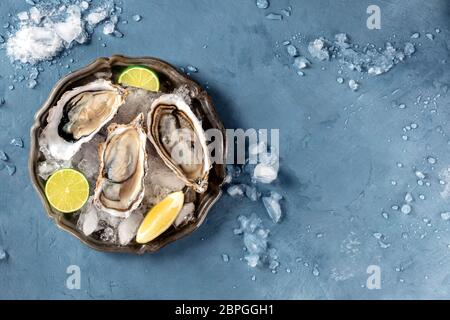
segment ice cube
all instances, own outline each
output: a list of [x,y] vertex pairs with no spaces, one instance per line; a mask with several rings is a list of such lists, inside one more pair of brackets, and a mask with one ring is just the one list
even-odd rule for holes
[[408,204],[403,204],[401,208],[401,212],[405,214],[410,214],[412,210],[411,206]]
[[142,17],[138,14],[134,15],[133,15],[132,19],[136,22],[137,22],[141,21]]
[[278,174],[278,170],[274,165],[268,164],[261,164],[261,163],[257,165],[256,166],[253,173],[253,177],[252,177],[255,182],[258,182],[268,184],[272,182],[277,179]]
[[194,211],[195,211],[195,207],[194,203],[190,202],[185,204],[184,205],[175,220],[173,224],[176,228],[177,228],[184,225],[193,219]]
[[98,216],[96,207],[93,205],[92,201],[92,197],[91,197],[81,212],[77,222],[77,227],[82,231],[84,235],[88,236],[92,234],[92,233],[96,231],[99,225],[99,218]]
[[254,268],[258,266],[260,262],[260,256],[257,254],[249,254],[251,255],[247,255],[244,257],[247,262],[247,263],[250,267]]
[[6,153],[2,150],[0,150],[0,160],[5,161],[9,160],[8,159],[8,157]]
[[27,86],[29,87],[27,88],[34,89],[37,85],[38,84],[36,80],[32,79],[31,78],[28,82]]
[[120,245],[124,246],[128,244],[136,235],[138,229],[143,219],[143,215],[139,213],[132,213],[129,217],[125,219],[119,224],[118,229],[118,237]]
[[252,201],[256,201],[260,198],[261,194],[257,191],[256,187],[252,185],[245,185],[245,195]]
[[100,239],[105,242],[114,242],[116,238],[116,236],[113,228],[109,227],[106,227],[103,231],[100,236]]
[[442,212],[440,215],[441,219],[446,221],[449,220],[450,220],[450,212]]
[[266,9],[268,8],[270,4],[268,0],[256,0],[256,4],[257,8],[262,9]]
[[420,33],[416,32],[412,34],[411,37],[413,39],[418,39],[420,37]]
[[9,175],[11,176],[15,174],[16,170],[16,166],[12,164],[7,164],[6,167],[6,169]]
[[278,223],[281,219],[282,215],[281,207],[279,201],[283,198],[278,193],[274,192],[273,191],[269,197],[263,197],[262,200],[267,212],[274,223]]
[[221,256],[223,261],[225,262],[229,262],[229,256],[226,254],[222,254]]
[[412,43],[408,42],[406,44],[405,42],[404,52],[406,56],[411,56],[415,51],[415,47]]
[[436,164],[437,161],[436,158],[435,158],[431,156],[429,156],[428,158],[427,156],[427,161],[428,163],[433,165]]
[[411,203],[413,200],[413,196],[412,198],[411,192],[410,194],[409,192],[405,194],[405,199],[406,203]]
[[286,49],[288,53],[291,57],[296,57],[300,54],[299,53],[297,49],[294,45],[290,44],[291,45],[287,45]]
[[344,78],[340,77],[339,76],[336,80],[339,84],[343,84],[344,82]]
[[266,16],[267,19],[270,20],[282,20],[283,18],[284,17],[280,14],[272,13],[268,13]]
[[228,186],[227,193],[232,197],[239,197],[243,196],[245,192],[245,188],[241,185],[237,184],[239,185],[233,185],[229,187]]
[[86,20],[87,21],[89,25],[94,26],[106,19],[108,17],[108,13],[106,9],[101,7],[99,7],[92,11],[87,15]]
[[67,168],[71,167],[71,161],[65,161],[61,162],[61,161],[50,160],[46,160],[38,163],[38,168],[37,170],[38,174],[42,179],[47,180],[50,175],[57,170],[61,168]]
[[251,233],[245,233],[244,236],[244,244],[247,249],[248,252],[252,254],[260,254],[266,251],[267,247],[267,241],[263,238],[255,234]]
[[1,247],[0,248],[0,261],[6,260],[8,256],[8,254],[7,254],[6,250]]
[[23,12],[19,12],[17,15],[17,18],[22,21],[28,20],[29,18],[28,12],[24,11],[21,11]]
[[354,91],[357,91],[359,87],[359,85],[355,80],[351,79],[350,79],[348,83],[350,89]]
[[103,34],[108,35],[113,34],[115,30],[115,24],[113,22],[109,21],[106,21],[103,27]]
[[20,138],[13,138],[10,142],[11,145],[21,148],[23,148],[24,144],[22,139]]
[[294,59],[294,63],[293,64],[294,68],[299,69],[304,69],[308,67],[311,63],[310,62],[307,58],[303,57],[298,57]]
[[252,143],[249,147],[249,155],[251,155],[255,156],[267,151],[267,143],[264,141],[260,141],[260,142],[253,144]]
[[42,15],[40,11],[37,7],[31,7],[29,11],[31,20],[36,24],[39,24],[42,18]]
[[324,38],[319,38],[309,43],[308,48],[308,50],[312,57],[323,61],[324,60],[329,60],[330,54],[329,56],[328,46]]
[[186,67],[187,71],[190,73],[196,73],[198,72],[198,68],[194,67],[196,66],[189,65],[187,66]]

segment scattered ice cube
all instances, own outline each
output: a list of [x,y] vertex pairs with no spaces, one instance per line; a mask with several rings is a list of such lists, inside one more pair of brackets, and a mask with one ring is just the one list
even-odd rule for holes
[[428,157],[427,158],[427,162],[432,165],[436,164],[437,161],[436,158],[435,158],[431,156],[430,156]]
[[350,89],[354,91],[357,91],[359,87],[359,85],[355,80],[351,79],[350,79],[348,83]]
[[229,256],[226,254],[222,254],[221,256],[223,261],[225,262],[229,262]]
[[7,259],[8,255],[6,251],[1,247],[0,248],[0,261],[3,261]]
[[434,40],[434,35],[430,33],[426,33],[425,36],[430,40]]
[[17,138],[13,138],[10,142],[11,145],[21,148],[23,148],[24,144],[22,139],[18,137]]
[[410,214],[412,210],[411,206],[408,204],[403,204],[401,208],[401,212],[405,214]]
[[449,220],[450,220],[450,212],[442,212],[440,215],[441,219],[446,221]]
[[309,60],[304,57],[296,57],[293,64],[295,69],[304,69],[306,68],[311,64]]
[[24,11],[21,11],[23,12],[19,12],[17,15],[17,18],[22,21],[28,20],[29,18],[28,12]]
[[256,0],[256,4],[257,8],[262,9],[266,9],[268,8],[270,4],[268,0]]
[[251,144],[249,147],[249,155],[253,155],[253,156],[261,154],[267,151],[267,143],[263,141],[261,141],[255,144]]
[[103,30],[103,34],[108,35],[113,34],[115,30],[115,25],[112,21],[108,21],[104,23]]
[[412,34],[411,37],[413,39],[418,39],[420,37],[420,33],[416,32]]
[[286,8],[280,10],[281,13],[287,17],[290,17],[292,13],[292,7],[290,6]]
[[420,179],[425,179],[425,177],[426,177],[424,173],[418,170],[416,170],[415,173],[416,177]]
[[108,13],[106,9],[102,7],[99,7],[89,13],[86,18],[87,23],[92,26],[95,26],[106,19],[108,17]]
[[262,200],[267,212],[274,223],[279,223],[282,216],[282,214],[281,207],[279,202],[282,198],[282,196],[276,192],[272,191],[269,197],[263,197]]
[[344,82],[344,78],[340,77],[339,76],[336,80],[339,84],[343,84]]
[[312,273],[315,277],[318,277],[320,275],[320,271],[317,265],[314,265]]
[[286,49],[288,53],[291,57],[297,57],[299,54],[298,50],[294,45],[290,44],[286,46]]
[[312,57],[323,61],[324,60],[329,60],[330,55],[329,54],[327,42],[323,38],[319,38],[309,43],[308,48],[308,50]]
[[272,20],[282,20],[283,18],[284,17],[280,14],[272,13],[268,13],[266,16],[267,19]]
[[260,192],[258,192],[255,186],[251,185],[245,185],[245,195],[252,201],[257,201],[260,197],[261,196]]
[[138,14],[134,15],[133,15],[132,19],[136,22],[137,22],[141,21],[142,17]]
[[28,85],[28,88],[32,89],[36,87],[37,83],[37,81],[33,79],[30,79],[28,82],[27,87]]
[[412,198],[411,192],[410,194],[409,192],[405,194],[405,199],[406,203],[411,203],[413,200],[413,196]]
[[405,44],[404,51],[405,55],[410,56],[415,53],[415,47],[412,43],[408,42],[406,43]]
[[243,185],[237,184],[238,185],[233,185],[229,187],[228,186],[227,193],[232,197],[241,197],[243,196],[245,192],[245,187],[244,189]]
[[278,173],[278,169],[272,165],[268,164],[258,164],[255,168],[253,175],[253,178],[256,182],[265,183],[267,184],[272,182],[277,179]]
[[195,67],[191,65],[188,65],[186,68],[188,72],[192,73],[196,73],[198,72],[198,68]]
[[11,176],[15,174],[16,170],[16,169],[15,165],[11,164],[7,164],[6,167],[6,169],[9,175]]
[[144,218],[142,214],[138,213],[132,213],[129,217],[125,219],[119,224],[118,229],[118,238],[120,245],[124,246],[131,242],[131,241],[136,235],[138,229],[143,219]]
[[0,160],[5,161],[9,160],[8,159],[8,157],[6,153],[2,150],[0,150]]

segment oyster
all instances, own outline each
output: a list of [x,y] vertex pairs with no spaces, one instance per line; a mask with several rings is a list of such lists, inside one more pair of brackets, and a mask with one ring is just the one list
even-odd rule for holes
[[48,151],[48,156],[57,160],[70,160],[80,148],[82,144],[91,140],[99,130],[113,118],[124,101],[127,92],[122,88],[113,84],[109,81],[103,79],[99,79],[84,86],[78,87],[63,94],[61,98],[54,107],[51,108],[47,119],[47,125],[43,131],[40,140],[41,146],[45,146]]
[[205,133],[199,120],[194,114],[189,106],[182,97],[176,94],[164,94],[153,102],[150,109],[147,120],[148,137],[159,155],[168,167],[173,171],[189,186],[199,193],[203,193],[208,188],[208,177],[211,166]]
[[106,141],[99,146],[100,167],[94,197],[94,203],[99,209],[117,217],[128,217],[132,211],[138,208],[144,196],[145,189],[144,184],[144,180],[147,168],[147,160],[146,147],[147,137],[142,127],[143,123],[143,114],[141,113],[129,124],[122,125],[116,124],[111,124],[108,128],[108,136]]

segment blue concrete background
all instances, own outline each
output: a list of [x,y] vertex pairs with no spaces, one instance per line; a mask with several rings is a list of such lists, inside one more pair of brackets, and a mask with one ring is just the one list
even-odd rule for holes
[[[44,101],[56,81],[68,71],[62,67],[47,67],[34,91],[19,85],[12,91],[8,90],[9,76],[14,72],[4,50],[0,51],[0,95],[7,101],[0,109],[0,147],[17,167],[16,175],[8,176],[5,170],[0,171],[0,245],[8,252],[9,258],[0,262],[0,298],[55,299],[113,298],[138,299],[236,299],[431,298],[450,298],[450,221],[443,221],[438,214],[450,210],[450,202],[440,196],[439,173],[450,165],[449,131],[448,126],[450,99],[440,88],[450,83],[448,60],[450,43],[449,30],[450,3],[444,0],[380,1],[304,1],[272,0],[268,11],[257,9],[253,0],[166,0],[126,0],[122,5],[128,25],[119,25],[125,37],[99,39],[101,28],[97,30],[90,44],[74,48],[69,58],[75,59],[72,69],[83,66],[97,57],[116,54],[157,56],[180,66],[191,64],[200,69],[193,77],[203,85],[207,83],[219,114],[228,128],[281,128],[281,178],[272,186],[286,197],[282,204],[286,216],[281,224],[273,226],[266,215],[262,204],[222,197],[210,213],[208,220],[196,233],[152,255],[138,256],[99,253],[86,247],[70,235],[57,229],[47,217],[30,181],[27,170],[29,131],[35,113]],[[417,54],[385,75],[366,79],[357,94],[336,82],[337,63],[315,63],[304,78],[297,76],[291,67],[276,57],[277,44],[299,32],[309,40],[319,36],[331,37],[338,32],[347,32],[356,43],[372,42],[381,47],[394,33],[399,42],[407,41],[415,30],[422,34]],[[271,230],[270,242],[279,250],[281,266],[277,275],[263,269],[250,269],[242,260],[242,239],[233,235],[237,215],[257,212]],[[366,28],[366,9],[369,4],[379,4],[382,15],[382,29],[373,31]],[[382,273],[382,289],[369,291],[365,286],[367,266],[380,265]],[[80,266],[82,275],[81,290],[66,289],[66,268],[73,264]],[[8,20],[7,12],[14,14],[26,8],[25,1],[0,1],[0,27]],[[391,209],[391,205],[400,204],[408,190],[415,197],[412,214],[406,215]],[[418,95],[434,96],[441,92],[433,113],[414,103]],[[276,12],[289,5],[293,8],[292,16],[281,21],[270,21],[263,16],[269,11]],[[402,139],[402,128],[413,121],[420,125],[407,142]],[[414,167],[427,173],[430,186],[417,186]],[[26,147],[22,149],[10,145],[10,139],[22,136]],[[434,32],[435,27],[442,30],[432,42],[424,38],[424,32]],[[402,101],[408,107],[402,111],[391,107],[392,100]],[[374,232],[382,233],[389,248],[381,248]],[[138,23],[131,23],[131,16],[138,13],[144,18]],[[425,159],[432,155],[439,160],[432,166]],[[222,262],[222,252],[232,257],[229,263]],[[315,265],[321,273],[317,277],[312,271]],[[425,194],[426,200],[418,200],[418,194]],[[384,210],[390,215],[387,220],[381,215]]]

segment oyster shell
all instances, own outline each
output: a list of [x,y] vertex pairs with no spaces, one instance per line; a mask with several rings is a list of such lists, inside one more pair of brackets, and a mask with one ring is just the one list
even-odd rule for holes
[[208,188],[208,177],[211,166],[205,133],[199,120],[182,97],[176,94],[165,94],[154,101],[151,106],[147,119],[148,137],[159,155],[168,167],[173,171],[189,186],[199,193],[203,193]]
[[108,136],[106,141],[99,146],[100,168],[94,195],[94,203],[99,209],[117,217],[128,217],[132,211],[138,208],[143,199],[145,190],[144,180],[147,169],[147,158],[146,147],[147,137],[142,127],[143,123],[143,114],[141,113],[129,124],[122,125],[116,124],[111,124],[108,128]]
[[75,88],[63,94],[61,98],[54,107],[50,109],[47,120],[47,125],[43,131],[40,140],[41,146],[46,146],[50,157],[57,160],[68,160],[72,158],[80,148],[82,144],[91,140],[100,129],[110,121],[115,115],[120,107],[124,102],[127,91],[119,86],[114,85],[109,81],[103,79],[99,79],[86,85]]

